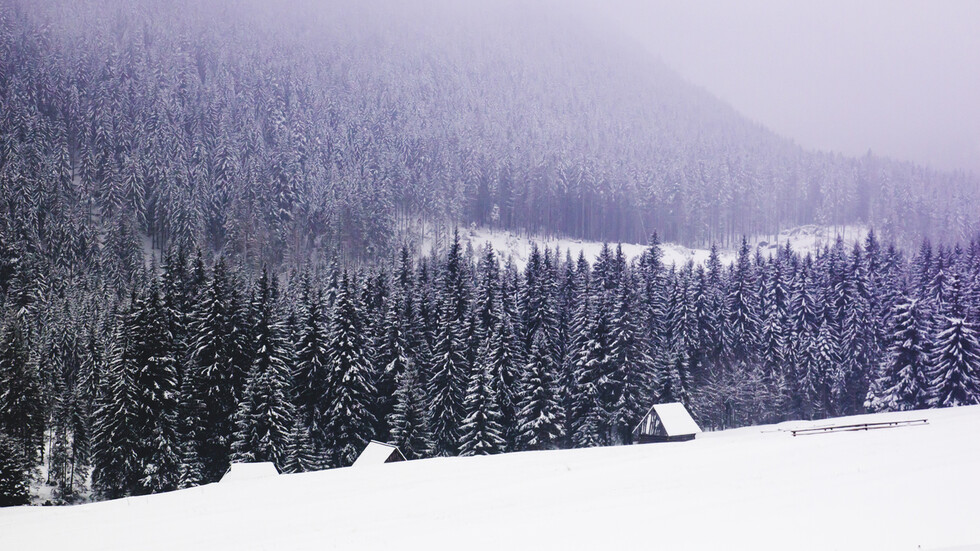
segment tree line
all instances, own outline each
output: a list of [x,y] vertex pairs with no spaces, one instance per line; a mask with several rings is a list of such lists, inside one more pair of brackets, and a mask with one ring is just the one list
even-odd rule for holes
[[171,490],[219,480],[231,461],[271,461],[285,473],[349,465],[371,438],[393,443],[410,459],[631,443],[633,429],[654,402],[683,401],[706,429],[890,410],[980,403],[980,245],[932,248],[927,240],[910,259],[894,246],[883,247],[873,233],[849,251],[842,241],[804,257],[785,247],[769,258],[743,244],[734,263],[723,267],[715,248],[705,265],[665,266],[656,235],[641,258],[628,262],[619,248],[604,246],[595,262],[555,250],[534,250],[522,269],[490,248],[474,251],[454,236],[447,249],[418,259],[406,248],[374,268],[315,263],[281,273],[265,269],[257,273],[224,257],[173,249],[162,264],[138,271],[131,289],[121,294],[75,295],[76,302],[103,301],[104,313],[89,309],[72,329],[64,321],[73,317],[55,312],[60,327],[52,333],[19,304],[17,286],[7,287],[0,350],[0,450],[34,464],[44,458],[50,480],[67,500],[90,475],[98,496],[109,498]]

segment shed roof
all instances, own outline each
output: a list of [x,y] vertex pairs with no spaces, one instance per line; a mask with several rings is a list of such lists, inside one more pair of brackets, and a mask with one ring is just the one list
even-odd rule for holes
[[656,404],[649,410],[635,430],[651,431],[655,425],[655,420],[651,417],[655,414],[667,436],[673,437],[697,434],[702,432],[683,404],[679,402]]
[[364,449],[355,461],[352,466],[366,466],[386,463],[395,453],[402,461],[404,458],[397,447],[392,445],[375,441],[370,441],[366,448]]
[[220,482],[231,482],[243,480],[249,480],[269,477],[278,476],[279,472],[273,463],[269,462],[256,462],[254,463],[232,463],[226,473],[220,480]]
[[682,403],[676,402],[672,403],[658,404],[653,407],[661,421],[668,436],[675,436],[702,433],[700,428]]

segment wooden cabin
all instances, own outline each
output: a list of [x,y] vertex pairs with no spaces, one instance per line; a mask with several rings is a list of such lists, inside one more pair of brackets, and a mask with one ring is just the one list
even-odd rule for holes
[[672,442],[693,440],[697,434],[702,432],[684,405],[678,402],[658,404],[652,407],[633,431],[633,443]]
[[356,459],[352,466],[357,467],[383,464],[407,460],[396,446],[372,440]]

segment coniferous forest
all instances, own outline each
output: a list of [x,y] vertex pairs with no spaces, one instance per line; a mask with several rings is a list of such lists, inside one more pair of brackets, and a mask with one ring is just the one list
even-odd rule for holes
[[[980,403],[980,245],[932,248],[928,241],[912,257],[879,243],[872,231],[864,244],[847,251],[842,241],[814,255],[801,256],[786,248],[766,259],[743,245],[734,264],[724,267],[714,254],[704,266],[665,267],[656,238],[641,259],[627,263],[620,250],[606,246],[595,263],[550,250],[535,250],[523,271],[499,259],[491,248],[465,251],[456,238],[446,252],[415,259],[407,248],[372,269],[310,263],[277,277],[267,270],[254,273],[224,255],[210,261],[199,252],[174,249],[161,265],[138,271],[124,296],[94,289],[83,305],[66,301],[53,311],[8,316],[2,334],[0,417],[4,444],[35,463],[44,457],[51,480],[68,500],[89,473],[96,493],[107,498],[170,490],[218,480],[232,461],[273,461],[284,473],[349,465],[370,438],[393,442],[410,458],[624,444],[650,404],[683,401],[706,428],[722,428],[783,420]],[[8,288],[7,301],[18,302],[17,288]]]
[[[0,505],[26,502],[28,478],[40,464],[63,503],[90,489],[101,499],[152,493],[217,481],[232,461],[271,461],[286,473],[349,465],[370,439],[392,442],[409,458],[623,444],[652,403],[681,400],[705,428],[980,403],[980,261],[978,179],[876,157],[809,152],[753,123],[628,45],[590,31],[574,18],[515,3],[462,10],[436,0],[421,10],[379,0],[341,8],[296,0],[294,10],[273,10],[262,2],[0,1]],[[649,244],[643,257],[630,261],[611,245],[595,261],[560,250],[538,249],[521,268],[500,251],[467,249],[449,228],[471,224],[532,233]],[[852,249],[839,242],[812,255],[783,248],[771,257],[749,248],[744,237],[807,223],[868,225],[878,230]],[[734,264],[722,265],[716,247],[706,265],[671,266],[662,261],[660,241],[741,246]],[[445,229],[432,250],[422,250],[427,226]]]

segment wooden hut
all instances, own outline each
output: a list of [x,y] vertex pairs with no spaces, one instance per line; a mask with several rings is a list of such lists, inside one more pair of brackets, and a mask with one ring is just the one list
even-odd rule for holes
[[405,457],[396,446],[371,440],[355,461],[352,466],[357,467],[404,461]]
[[670,442],[693,440],[697,434],[702,432],[683,404],[675,402],[673,403],[657,404],[652,407],[633,431],[633,443]]

